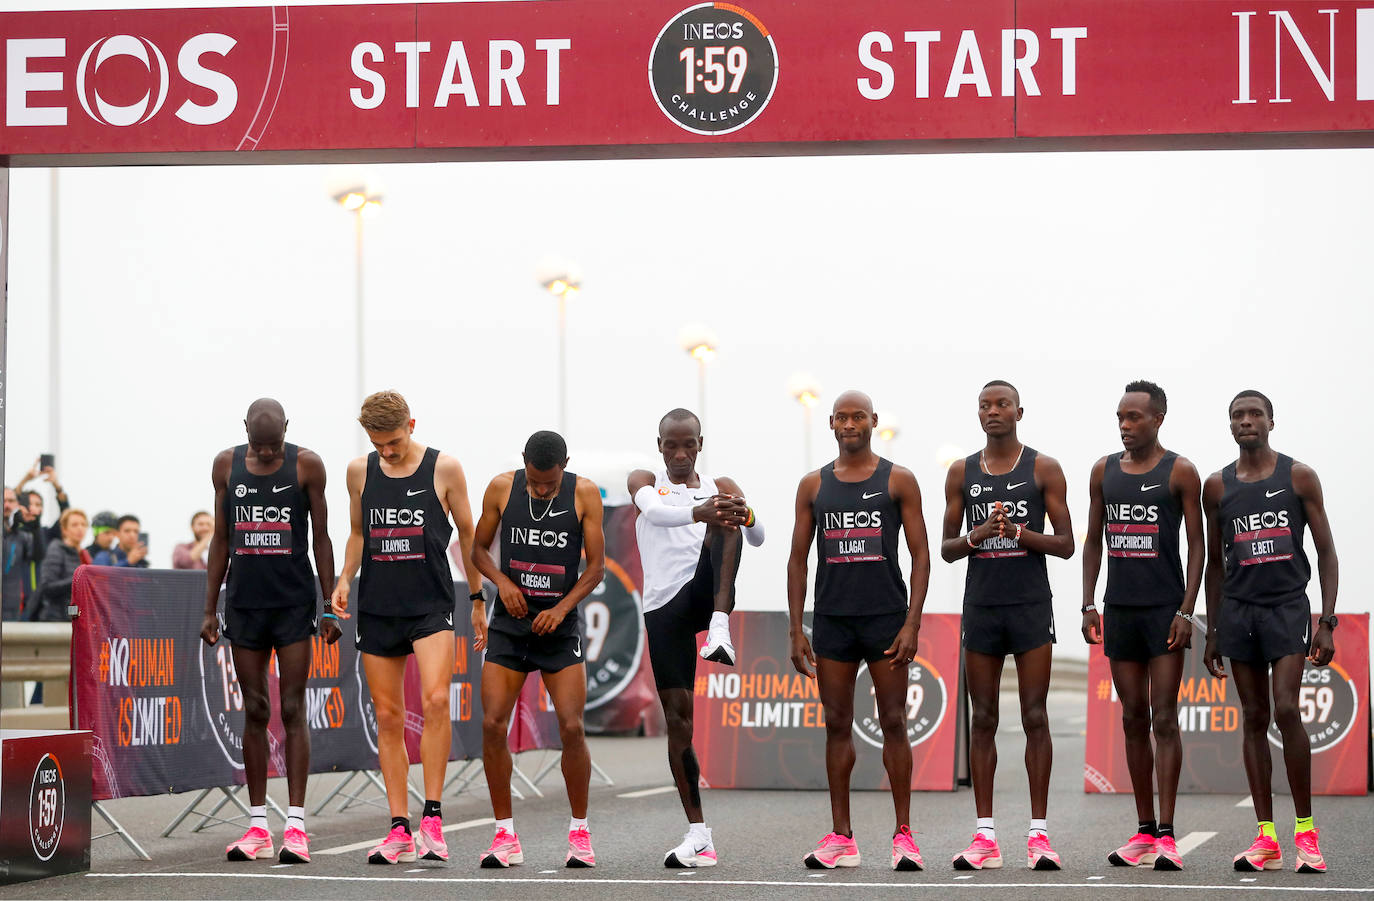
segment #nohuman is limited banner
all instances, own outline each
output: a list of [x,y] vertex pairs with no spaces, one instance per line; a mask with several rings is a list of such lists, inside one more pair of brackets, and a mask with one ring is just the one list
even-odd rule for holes
[[0,13],[5,55],[0,155],[480,148],[604,148],[678,145],[683,153],[706,153],[699,145],[1053,139],[1129,136],[1354,132],[1374,129],[1374,9],[1361,2],[1247,4],[1233,0],[854,0],[844,3],[557,0],[501,2]]
[[[93,797],[97,800],[243,784],[243,699],[228,639],[207,646],[199,636],[205,593],[205,573],[89,566],[78,568],[72,594],[81,614],[73,623],[71,686],[75,728],[92,730]],[[332,646],[313,636],[313,659],[306,686],[306,715],[311,734],[311,772],[377,768],[376,719],[358,651],[354,647],[356,617],[341,621],[342,637]],[[481,754],[480,687],[481,657],[471,649],[471,625],[466,617],[455,616],[455,659],[450,688],[450,715],[453,731],[452,759],[473,759]],[[268,729],[269,777],[285,774],[284,747],[275,660],[269,666],[269,695],[274,712]],[[405,733],[410,759],[416,763],[422,725],[419,678],[411,659],[405,679],[407,714]]]
[[[704,784],[717,788],[826,788],[825,751],[825,719],[815,680],[797,673],[791,663],[787,614],[772,612],[738,612],[731,617],[738,659],[734,668],[699,661],[695,690],[696,746]],[[907,737],[913,758],[911,788],[919,790],[953,790],[955,775],[956,709],[959,676],[960,618],[957,614],[924,614],[916,658],[909,668],[906,704]],[[882,735],[866,663],[860,667],[855,688],[853,739],[857,757],[850,784],[857,790],[878,790],[888,786],[882,759]]]
[[[1299,697],[1299,709],[1312,749],[1312,793],[1334,795],[1367,793],[1370,744],[1369,614],[1343,614],[1335,636],[1336,656],[1330,664],[1321,668],[1306,662]],[[1233,679],[1214,679],[1203,664],[1205,616],[1194,633],[1192,649],[1187,650],[1178,701],[1178,716],[1183,752],[1179,791],[1245,794],[1249,791],[1242,756],[1240,703]],[[1109,661],[1098,644],[1090,649],[1085,792],[1129,792],[1132,786],[1126,765],[1121,706],[1112,683]],[[1281,758],[1282,743],[1272,721],[1268,734],[1270,751],[1274,754],[1273,789],[1287,794],[1288,786]]]

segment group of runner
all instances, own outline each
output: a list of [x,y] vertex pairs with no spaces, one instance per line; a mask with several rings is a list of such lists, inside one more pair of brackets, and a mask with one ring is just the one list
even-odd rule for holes
[[[389,834],[367,854],[373,864],[448,859],[440,801],[451,738],[448,689],[455,655],[455,592],[445,552],[455,528],[468,578],[476,650],[485,650],[482,678],[483,761],[496,825],[481,867],[504,868],[524,862],[510,799],[509,718],[529,672],[539,672],[556,711],[570,809],[567,867],[595,866],[587,815],[591,765],[583,730],[586,682],[577,605],[599,585],[605,566],[601,494],[591,481],[567,471],[568,447],[556,432],[537,431],[524,446],[524,467],[492,479],[475,526],[460,462],[414,440],[411,412],[400,394],[384,390],[365,399],[359,419],[375,451],[348,464],[351,532],[337,580],[326,523],[324,466],[316,454],[285,442],[287,419],[278,402],[260,399],[247,411],[247,444],[221,452],[214,462],[216,531],[211,545],[203,639],[229,638],[245,701],[244,764],[251,805],[249,831],[226,849],[230,860],[270,859],[275,853],[266,817],[267,667],[277,652],[290,803],[279,860],[309,861],[303,806],[310,753],[303,698],[313,633],[337,642],[340,620],[357,614],[356,640],[376,711],[379,761],[392,817]],[[1333,657],[1338,563],[1316,473],[1269,447],[1273,406],[1261,392],[1241,391],[1228,407],[1239,458],[1203,482],[1192,464],[1159,443],[1168,402],[1157,384],[1129,383],[1116,411],[1124,451],[1104,456],[1091,470],[1090,522],[1083,567],[1083,636],[1103,645],[1123,708],[1123,727],[1139,822],[1132,838],[1107,856],[1113,865],[1182,869],[1173,829],[1181,756],[1177,696],[1198,593],[1207,589],[1206,666],[1219,679],[1228,657],[1242,706],[1244,761],[1257,815],[1259,836],[1233,862],[1238,870],[1278,869],[1283,861],[1273,817],[1267,726],[1277,724],[1295,808],[1296,869],[1325,871],[1311,810],[1310,748],[1297,703],[1305,659],[1324,666]],[[836,399],[830,416],[838,457],[800,480],[787,578],[792,664],[816,682],[824,712],[832,829],[802,860],[813,869],[860,865],[848,812],[855,683],[862,664],[871,674],[894,808],[892,869],[924,870],[910,818],[911,751],[906,731],[907,674],[916,652],[931,563],[919,487],[913,473],[875,454],[870,443],[879,419],[867,394],[849,390]],[[1045,556],[1071,557],[1074,547],[1064,475],[1057,461],[1019,442],[1020,398],[1012,384],[993,380],[977,397],[986,447],[949,468],[940,554],[948,562],[968,558],[961,634],[971,716],[970,764],[977,818],[972,843],[952,860],[956,870],[1002,867],[992,811],[1001,674],[1007,655],[1015,660],[1031,802],[1026,864],[1033,869],[1060,869],[1046,826],[1052,750],[1046,707],[1055,630]],[[682,841],[664,854],[665,867],[714,867],[717,852],[703,814],[693,736],[693,689],[698,658],[735,664],[729,625],[743,545],[763,543],[764,527],[735,480],[698,472],[702,425],[692,412],[675,408],[658,425],[662,469],[631,472],[649,657],[667,728],[669,765],[689,827]],[[419,672],[424,723],[420,746],[425,797],[418,830],[409,819],[403,676],[412,653]],[[1318,558],[1323,614],[1311,628],[1303,531],[1310,530]],[[812,625],[803,619],[812,542],[817,545]],[[1103,613],[1094,604],[1104,545],[1108,570]],[[319,613],[308,554],[312,545],[325,607]],[[909,588],[899,567],[898,540],[904,540],[911,560]],[[496,587],[490,613],[476,573]],[[1185,576],[1179,532],[1189,547]],[[217,604],[227,572],[224,615]],[[348,602],[357,575],[357,610]]]

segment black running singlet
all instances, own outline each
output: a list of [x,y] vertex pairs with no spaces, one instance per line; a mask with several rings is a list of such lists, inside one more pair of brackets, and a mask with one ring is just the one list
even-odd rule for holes
[[876,615],[908,610],[908,596],[898,563],[898,537],[901,526],[900,510],[889,489],[892,462],[881,457],[873,474],[863,482],[845,482],[835,478],[833,461],[820,469],[820,485],[812,506],[817,532],[817,570],[815,590],[815,611],[820,614],[854,616]]
[[1182,522],[1182,508],[1169,489],[1171,474],[1178,455],[1167,450],[1159,463],[1146,474],[1128,474],[1120,466],[1121,453],[1106,457],[1102,488],[1105,507],[1105,539],[1107,554],[1107,583],[1104,598],[1106,603],[1136,606],[1177,605],[1182,602],[1185,588],[1180,551],[1179,533]]
[[[495,601],[490,629],[523,636],[531,630],[534,614],[554,607],[577,582],[582,552],[582,527],[575,508],[576,474],[565,471],[558,493],[552,500],[535,499],[528,493],[525,471],[515,470],[510,495],[502,515],[499,534],[501,571],[521,589],[530,612],[529,617],[517,619],[510,615],[499,598]],[[565,617],[553,634],[572,635],[578,632],[578,617],[575,611]]]
[[372,614],[394,616],[420,616],[437,611],[453,611],[457,597],[446,554],[452,530],[442,503],[435,491],[435,466],[439,452],[430,446],[414,474],[403,478],[388,477],[381,471],[378,453],[369,453],[361,506],[364,545],[359,588],[358,610]]
[[309,559],[308,496],[300,486],[297,469],[298,447],[285,443],[281,466],[271,474],[255,475],[246,468],[247,444],[234,448],[222,513],[229,526],[229,560],[226,605],[243,609],[274,608],[316,604],[314,577]]
[[1292,457],[1280,453],[1273,472],[1267,479],[1243,483],[1237,479],[1235,462],[1222,469],[1223,492],[1219,507],[1225,570],[1223,593],[1224,598],[1269,606],[1276,606],[1304,596],[1312,572],[1303,548],[1303,534],[1306,524],[1304,506],[1292,484]]
[[[976,606],[991,606],[1050,601],[1052,597],[1044,554],[1024,549],[1011,533],[1004,537],[994,536],[986,540],[968,558],[964,602]],[[993,476],[982,471],[980,452],[965,459],[963,496],[968,532],[989,519],[995,503],[1000,502],[1012,523],[1018,523],[1033,531],[1044,532],[1046,511],[1042,494],[1035,482],[1035,462],[1039,452],[1025,445],[1015,468],[1009,473]]]

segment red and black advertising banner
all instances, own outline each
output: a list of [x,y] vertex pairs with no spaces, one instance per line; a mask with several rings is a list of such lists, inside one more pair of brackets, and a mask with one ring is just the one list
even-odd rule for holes
[[842,3],[575,0],[477,3],[0,13],[5,55],[0,155],[360,150],[603,148],[592,155],[630,155],[635,147],[674,146],[679,154],[749,153],[749,145],[815,144],[1131,136],[1356,132],[1374,129],[1374,8],[1363,2],[1249,4],[1235,0],[858,0]]
[[[826,789],[825,721],[816,681],[797,673],[791,663],[787,613],[745,612],[732,615],[732,629],[739,658],[734,668],[700,661],[695,686],[696,745],[703,783],[714,788],[761,789]],[[960,638],[958,614],[924,614],[917,655],[908,670],[907,733],[913,757],[912,789],[953,791],[955,784],[956,715]],[[857,790],[877,790],[889,787],[882,761],[882,738],[868,665],[861,665],[857,679],[853,731],[857,757],[850,785]],[[805,629],[810,633],[810,614]]]
[[642,573],[634,525],[636,510],[630,506],[607,506],[604,512],[603,528],[606,544],[606,574],[601,584],[578,606],[582,618],[587,679],[586,728],[590,733],[616,733],[638,731],[647,713],[657,709],[657,697],[651,670],[647,663],[647,641],[641,608]]
[[[1306,663],[1298,702],[1312,749],[1312,789],[1315,794],[1362,795],[1367,792],[1370,745],[1370,699],[1369,614],[1343,614],[1336,638],[1336,657],[1324,668]],[[1178,721],[1182,735],[1183,761],[1179,787],[1181,792],[1246,794],[1248,789],[1242,755],[1240,705],[1233,679],[1217,680],[1204,668],[1203,649],[1204,617],[1191,649],[1185,652],[1185,666],[1179,693]],[[1121,706],[1112,683],[1109,662],[1098,644],[1090,652],[1085,788],[1087,792],[1131,792],[1131,783],[1125,759]],[[1287,794],[1288,785],[1282,764],[1274,766],[1273,789]],[[1276,727],[1271,723],[1268,739],[1276,754],[1283,747]]]
[[[77,569],[72,596],[81,613],[73,624],[71,684],[74,726],[93,733],[93,795],[97,800],[243,784],[243,698],[227,639],[209,647],[199,637],[205,590],[205,573],[89,566]],[[376,719],[354,635],[355,618],[340,621],[343,636],[331,646],[316,636],[306,695],[313,772],[377,768]],[[481,656],[472,651],[471,623],[466,616],[455,616],[456,659],[449,692],[453,737],[451,759],[472,759],[481,755],[480,682]],[[406,672],[406,743],[412,762],[417,762],[422,721],[418,673],[411,659]],[[284,747],[274,658],[269,667],[269,692],[274,713],[269,728],[269,776],[285,774]]]

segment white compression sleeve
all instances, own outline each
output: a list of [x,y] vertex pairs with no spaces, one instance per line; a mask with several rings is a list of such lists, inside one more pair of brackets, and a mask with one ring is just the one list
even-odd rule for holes
[[764,541],[765,534],[763,526],[756,510],[754,512],[755,523],[751,526],[743,527],[744,536],[750,545],[756,547],[761,545]]
[[653,525],[661,527],[677,527],[693,524],[693,508],[689,506],[669,506],[660,502],[658,493],[654,486],[646,485],[637,491],[633,500],[643,516]]

